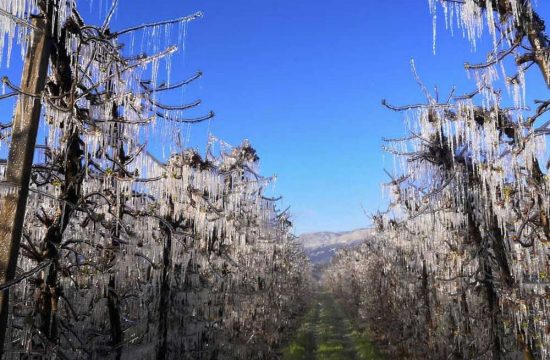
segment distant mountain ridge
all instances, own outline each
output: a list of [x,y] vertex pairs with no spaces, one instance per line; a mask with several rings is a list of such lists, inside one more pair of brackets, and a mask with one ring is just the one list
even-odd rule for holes
[[337,250],[357,246],[366,240],[372,237],[373,233],[373,229],[367,228],[344,232],[319,232],[302,234],[298,237],[298,241],[303,247],[306,254],[314,265],[328,263]]

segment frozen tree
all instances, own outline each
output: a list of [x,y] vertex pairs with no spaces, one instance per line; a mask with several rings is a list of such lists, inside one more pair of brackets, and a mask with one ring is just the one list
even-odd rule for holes
[[[276,199],[264,198],[263,189],[271,180],[260,176],[255,168],[259,157],[249,143],[223,149],[217,156],[210,150],[204,160],[196,151],[169,145],[170,157],[165,164],[147,152],[148,139],[180,131],[182,126],[210,119],[214,113],[196,117],[186,115],[201,103],[165,104],[165,94],[194,82],[200,72],[180,82],[170,82],[170,58],[182,44],[168,45],[175,36],[181,43],[187,23],[201,14],[113,31],[110,24],[119,2],[113,1],[102,25],[86,25],[74,1],[2,1],[0,7],[2,40],[8,61],[13,41],[20,41],[28,67],[42,73],[30,91],[24,80],[37,75],[24,73],[21,87],[4,77],[4,85],[9,91],[3,98],[18,97],[13,123],[1,124],[1,145],[9,148],[8,162],[0,165],[3,229],[17,229],[17,221],[9,223],[8,216],[20,214],[20,237],[10,243],[10,269],[2,269],[3,314],[7,336],[2,352],[4,358],[24,357],[82,359],[103,357],[117,359],[134,357],[147,358],[227,358],[270,357],[285,328],[294,326],[294,312],[302,306],[307,289],[304,257],[293,242],[286,214],[276,211]],[[26,168],[14,159],[24,146],[28,170],[27,176],[13,176],[14,171]],[[142,50],[124,48],[122,40],[145,45]],[[47,141],[34,146],[38,125]],[[30,132],[21,135],[21,123],[36,126]],[[36,58],[43,59],[41,66],[31,65]],[[7,204],[20,204],[14,213]]]
[[[548,325],[548,235],[548,199],[547,152],[544,138],[548,131],[548,123],[544,119],[548,109],[548,100],[536,100],[534,111],[527,110],[525,96],[525,72],[537,68],[548,85],[549,46],[543,22],[530,1],[429,1],[434,18],[441,6],[448,28],[459,26],[475,48],[486,27],[493,42],[485,63],[465,65],[476,84],[476,90],[458,97],[453,90],[444,100],[429,92],[414,73],[426,98],[426,103],[404,106],[383,105],[405,114],[409,135],[400,139],[387,139],[386,150],[395,155],[397,167],[403,174],[392,178],[388,186],[392,199],[389,212],[375,216],[379,229],[379,244],[371,251],[359,256],[370,271],[363,279],[365,286],[390,311],[380,320],[399,324],[401,331],[381,331],[391,340],[393,353],[407,352],[409,356],[430,356],[434,358],[476,358],[503,359],[519,357],[547,359],[550,355]],[[371,297],[365,293],[366,298],[356,308],[365,311],[376,308]],[[352,254],[339,259],[334,266],[350,268]],[[328,283],[336,284],[345,277],[335,272]],[[503,83],[510,97],[499,89]],[[348,278],[344,283],[353,287]]]

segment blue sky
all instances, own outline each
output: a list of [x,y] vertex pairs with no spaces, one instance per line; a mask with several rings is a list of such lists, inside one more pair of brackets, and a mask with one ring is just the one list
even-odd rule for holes
[[[273,192],[284,196],[280,208],[291,207],[296,232],[325,231],[341,231],[368,226],[371,220],[364,214],[384,209],[385,203],[381,183],[388,180],[382,169],[392,169],[391,157],[381,151],[382,137],[397,137],[404,132],[402,117],[382,107],[381,100],[386,99],[395,104],[407,104],[425,101],[410,71],[410,60],[414,59],[419,74],[429,88],[438,85],[442,95],[455,84],[459,93],[473,90],[474,84],[467,79],[463,66],[464,62],[482,59],[484,52],[474,54],[469,44],[458,31],[454,38],[444,28],[442,17],[438,23],[436,55],[432,49],[432,20],[426,0],[393,1],[351,0],[292,1],[288,0],[157,0],[120,0],[120,7],[111,27],[115,30],[133,24],[177,17],[200,10],[205,17],[191,23],[188,30],[184,55],[173,62],[172,79],[182,79],[200,69],[205,75],[182,94],[187,99],[202,98],[202,111],[215,110],[216,120],[190,128],[190,146],[203,149],[209,132],[236,146],[244,138],[248,138],[260,153],[262,174],[278,176]],[[550,18],[550,4],[545,4],[538,10],[543,17]],[[99,5],[110,3],[106,0],[94,0],[95,14]],[[534,89],[545,89],[537,76]]]
[[401,117],[382,108],[380,99],[387,98],[398,104],[422,100],[410,72],[409,61],[413,57],[417,60],[419,71],[431,80],[428,73],[448,71],[461,78],[463,60],[448,57],[433,58],[431,19],[426,1],[385,2],[375,1],[283,1],[279,0],[191,1],[161,1],[152,6],[149,1],[122,1],[117,21],[122,21],[127,8],[137,22],[176,16],[198,10],[204,11],[204,18],[190,25],[186,43],[185,68],[188,72],[199,68],[206,74],[200,82],[198,95],[203,99],[205,108],[212,108],[218,116],[209,125],[194,127],[191,131],[193,139],[199,143],[206,138],[208,129],[224,140],[236,144],[243,138],[248,138],[260,153],[262,174],[276,174],[278,178],[274,191],[284,196],[281,207],[291,206],[296,232],[349,230],[370,225],[370,221],[363,210],[371,212],[384,207],[380,183],[386,180],[383,170],[385,165],[391,167],[391,160],[381,152],[381,138],[394,136],[402,132]]
[[[386,201],[380,184],[388,179],[382,169],[392,169],[391,157],[381,151],[382,137],[398,137],[404,131],[402,116],[381,107],[381,100],[385,98],[398,105],[424,101],[410,70],[410,60],[414,59],[419,74],[428,86],[438,85],[443,95],[454,85],[463,92],[471,91],[475,85],[468,81],[463,67],[464,61],[482,59],[484,52],[474,54],[469,43],[457,32],[453,38],[446,30],[441,16],[437,31],[437,50],[435,56],[432,47],[432,20],[426,0],[397,1],[349,0],[296,1],[284,0],[166,0],[153,2],[146,0],[122,0],[114,26],[175,17],[201,10],[205,17],[190,24],[181,68],[172,70],[175,80],[200,69],[205,75],[186,96],[202,98],[204,111],[213,109],[217,115],[211,123],[191,128],[191,146],[202,147],[209,131],[235,145],[247,137],[260,153],[262,174],[278,176],[273,192],[283,195],[282,208],[291,207],[296,232],[325,231],[341,231],[368,226],[371,220],[365,214],[384,208]],[[550,14],[548,4],[540,14]]]

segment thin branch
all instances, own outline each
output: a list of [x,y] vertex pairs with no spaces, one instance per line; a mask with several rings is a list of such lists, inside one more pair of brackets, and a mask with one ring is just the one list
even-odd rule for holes
[[0,15],[7,17],[16,23],[20,25],[22,25],[31,29],[39,33],[43,32],[41,30],[30,23],[12,14],[5,10],[0,8]]
[[118,5],[118,0],[113,0],[113,2],[109,12],[101,28],[101,31],[104,32],[108,27]]
[[39,265],[32,269],[24,273],[23,273],[18,277],[17,278],[5,283],[0,285],[0,291],[3,291],[7,290],[13,286],[28,278],[37,273],[48,266],[49,266],[52,261],[52,259],[48,259],[41,263]]
[[153,27],[158,27],[164,25],[189,22],[196,19],[201,18],[204,14],[201,12],[197,12],[193,14],[186,16],[171,20],[143,24],[138,26],[131,27],[114,33],[109,36],[113,38],[124,34],[142,29]]

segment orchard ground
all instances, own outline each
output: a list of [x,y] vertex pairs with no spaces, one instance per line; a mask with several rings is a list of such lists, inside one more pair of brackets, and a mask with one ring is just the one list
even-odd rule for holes
[[316,296],[304,318],[304,322],[292,341],[284,350],[283,360],[308,360],[313,359],[336,360],[373,360],[384,359],[371,342],[362,333],[357,330],[330,293],[320,292]]

